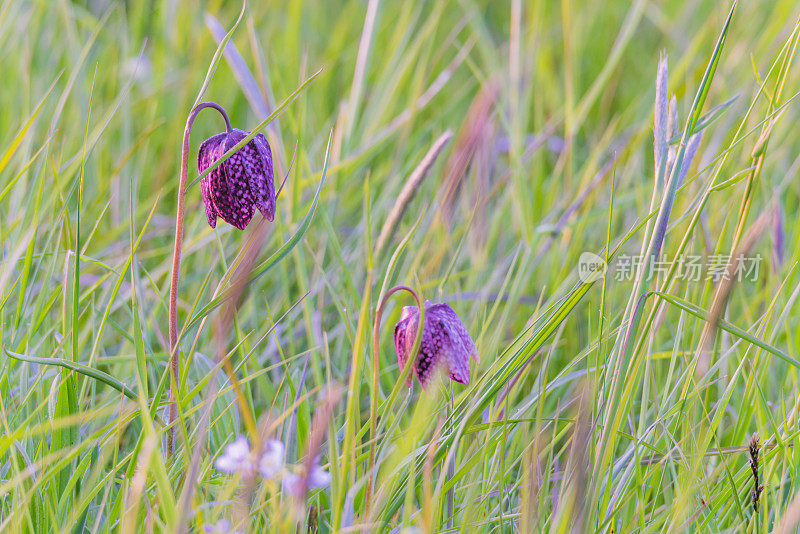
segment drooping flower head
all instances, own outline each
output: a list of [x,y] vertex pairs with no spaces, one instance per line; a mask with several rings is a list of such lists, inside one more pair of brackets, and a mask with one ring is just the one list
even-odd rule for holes
[[[272,221],[274,217],[276,199],[274,185],[271,149],[264,135],[258,134],[225,161],[200,180],[200,184],[208,222],[211,227],[215,228],[217,216],[236,227],[243,230],[249,223],[256,207],[268,221]],[[201,144],[198,155],[198,169],[201,174],[223,155],[251,133],[236,129],[212,136]]]
[[[470,378],[470,356],[479,361],[477,349],[468,331],[453,309],[446,303],[433,303],[425,301],[424,325],[419,354],[413,366],[413,371],[425,389],[438,370],[445,371],[453,381],[468,385]],[[394,336],[399,365],[402,370],[412,350],[417,333],[417,326],[419,322],[419,312],[417,306],[405,306],[402,311],[400,320],[395,327]],[[411,385],[410,375],[406,384]]]

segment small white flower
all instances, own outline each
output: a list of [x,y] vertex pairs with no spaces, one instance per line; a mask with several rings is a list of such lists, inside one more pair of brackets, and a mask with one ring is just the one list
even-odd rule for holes
[[262,477],[270,479],[275,477],[283,467],[284,457],[284,445],[280,440],[271,439],[266,442],[259,464],[259,472]]
[[253,468],[249,444],[247,440],[244,436],[239,436],[235,441],[227,445],[222,455],[217,458],[215,464],[217,470],[224,473],[232,474],[238,472],[247,473],[251,472]]

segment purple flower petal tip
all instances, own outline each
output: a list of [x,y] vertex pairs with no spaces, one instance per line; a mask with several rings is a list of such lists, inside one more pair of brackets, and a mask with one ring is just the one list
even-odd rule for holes
[[302,475],[291,472],[284,473],[281,483],[283,491],[290,495],[298,497],[303,497],[308,489],[322,489],[328,487],[331,483],[332,479],[332,475],[321,467],[319,462],[319,458],[314,458],[306,477]]

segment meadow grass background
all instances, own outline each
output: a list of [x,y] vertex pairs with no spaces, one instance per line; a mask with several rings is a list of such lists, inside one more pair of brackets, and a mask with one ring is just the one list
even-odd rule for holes
[[[445,0],[435,2],[337,1],[249,2],[223,57],[215,56],[219,41],[237,20],[241,6],[234,2],[5,0],[0,15],[0,532],[199,532],[225,518],[242,531],[608,532],[723,531],[764,532],[793,527],[800,518],[798,436],[798,199],[798,4],[789,0],[741,1],[727,22],[731,4],[717,1]],[[225,106],[235,127],[252,130],[315,72],[320,71],[265,129],[272,146],[278,183],[288,175],[273,225],[256,216],[247,231],[207,226],[198,185],[189,188],[179,306],[183,374],[176,451],[166,456],[163,416],[168,353],[167,307],[181,136],[188,111],[209,79],[203,98]],[[379,332],[380,381],[373,395],[373,319],[381,293],[395,284],[410,285],[425,298],[450,302],[472,333],[481,357],[469,385],[403,388],[391,338],[406,296],[392,296]],[[254,413],[262,436],[284,440],[289,465],[306,463],[310,446],[334,479],[299,502],[282,492],[279,483],[222,474],[213,468],[214,458],[238,435],[247,433],[243,413]],[[664,229],[664,261],[691,254],[707,258],[742,251],[761,260],[755,281],[691,281],[663,268],[651,278],[615,279],[613,265],[657,242]],[[673,192],[653,155],[655,76],[662,52],[669,60],[668,83],[680,120],[674,147],[702,129],[700,147],[679,190]],[[257,267],[236,308],[208,304],[234,280],[247,249]],[[615,252],[607,277],[585,284],[575,274],[583,251],[606,255]],[[202,112],[191,135],[190,180],[196,177],[196,151],[201,140],[223,129],[218,115]],[[398,206],[399,191],[434,146],[442,146],[410,201]],[[754,432],[760,436],[759,475],[763,488],[755,511],[747,446]],[[247,405],[243,412],[220,359],[231,362]],[[397,226],[378,242],[388,217],[403,207]]]

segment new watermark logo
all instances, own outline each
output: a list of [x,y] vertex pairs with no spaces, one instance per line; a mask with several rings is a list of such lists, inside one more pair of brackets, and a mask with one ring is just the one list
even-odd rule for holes
[[728,254],[708,255],[682,255],[669,259],[664,255],[648,264],[641,255],[620,254],[610,266],[606,264],[602,257],[590,252],[583,252],[579,258],[578,277],[583,283],[590,283],[600,278],[610,271],[609,276],[619,282],[633,280],[643,268],[647,268],[645,280],[650,281],[659,276],[666,276],[669,272],[674,279],[692,282],[709,281],[717,283],[723,280],[749,281],[753,282],[757,280],[761,271],[762,256],[758,254],[751,256],[742,254],[732,255]]
[[590,283],[601,278],[607,272],[607,265],[603,258],[591,252],[583,252],[579,258],[578,271],[578,276],[581,281],[585,283]]

